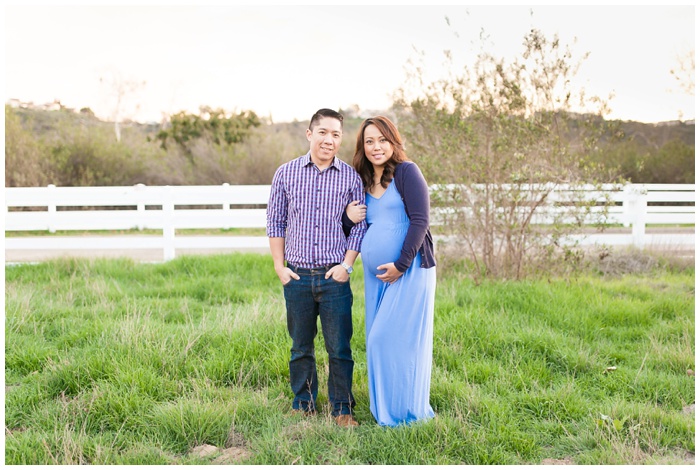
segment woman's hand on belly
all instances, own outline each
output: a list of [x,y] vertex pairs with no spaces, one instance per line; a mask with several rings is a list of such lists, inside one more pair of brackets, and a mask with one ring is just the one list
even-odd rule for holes
[[377,267],[378,271],[386,270],[386,273],[375,275],[380,280],[392,284],[404,274],[398,270],[393,262],[390,263],[383,264]]

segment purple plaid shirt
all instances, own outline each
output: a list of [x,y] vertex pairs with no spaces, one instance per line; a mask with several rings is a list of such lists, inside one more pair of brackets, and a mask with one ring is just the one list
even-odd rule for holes
[[335,157],[331,165],[323,171],[319,170],[311,160],[310,152],[279,167],[273,178],[267,212],[267,237],[285,237],[285,258],[290,264],[303,268],[310,268],[343,262],[347,250],[360,251],[361,241],[367,229],[365,220],[355,225],[351,231],[349,237],[345,237],[342,226],[342,215],[348,203],[355,200],[365,203],[365,194],[361,179],[354,169],[349,165]]

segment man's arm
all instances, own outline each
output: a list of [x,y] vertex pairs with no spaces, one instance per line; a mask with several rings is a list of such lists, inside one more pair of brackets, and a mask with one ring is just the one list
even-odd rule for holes
[[275,271],[283,285],[287,284],[292,278],[298,280],[299,276],[290,269],[284,265],[285,237],[269,237],[269,244],[272,257]]
[[274,269],[283,285],[288,283],[292,278],[299,279],[298,275],[285,266],[285,238],[287,219],[287,207],[288,203],[287,198],[283,189],[283,169],[281,166],[275,173],[273,177],[267,211],[267,218],[266,231],[269,238],[269,243],[270,249],[273,259]]
[[[347,282],[349,278],[349,274],[345,268],[340,265],[337,265],[332,268],[326,273],[325,278],[327,279],[332,276],[335,281],[340,282]],[[347,250],[343,262],[352,267],[359,253],[360,252],[352,250]]]
[[[362,219],[353,226],[349,227],[350,229],[346,234],[348,241],[348,251],[353,251],[360,252],[361,244],[364,235],[367,230],[366,211]],[[351,192],[350,199],[352,201],[358,201],[358,205],[362,207],[366,210],[365,192],[363,187],[361,178],[356,174],[355,184]],[[348,227],[343,226],[344,232]]]
[[350,250],[348,250],[345,255],[344,262],[345,263],[351,266],[353,265],[359,253],[358,251]]

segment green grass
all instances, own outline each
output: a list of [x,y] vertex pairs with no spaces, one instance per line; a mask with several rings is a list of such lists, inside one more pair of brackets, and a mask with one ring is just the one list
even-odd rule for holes
[[[187,256],[163,264],[139,264],[126,260],[64,260],[6,267],[5,378],[6,464],[203,464],[216,462],[227,452],[236,451],[229,463],[261,464],[540,464],[546,459],[568,460],[578,464],[688,463],[688,452],[695,453],[694,415],[683,412],[695,400],[694,378],[686,373],[694,368],[694,271],[657,270],[653,273],[606,278],[592,274],[573,279],[472,283],[455,274],[441,271],[436,302],[431,402],[438,418],[425,423],[391,429],[376,426],[369,411],[365,358],[363,285],[361,268],[353,276],[356,415],[362,426],[352,430],[338,428],[330,420],[325,385],[321,386],[319,400],[324,413],[310,419],[291,414],[288,375],[289,338],[286,331],[283,295],[269,256],[250,254]],[[327,357],[319,335],[317,346],[321,385],[326,382]],[[219,448],[213,455],[201,456],[191,450],[206,443]]]

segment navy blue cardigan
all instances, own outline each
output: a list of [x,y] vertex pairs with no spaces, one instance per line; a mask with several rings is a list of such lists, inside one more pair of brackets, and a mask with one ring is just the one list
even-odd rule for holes
[[[432,235],[429,226],[430,199],[428,186],[418,166],[412,162],[402,162],[396,166],[394,176],[395,185],[403,201],[410,224],[399,259],[393,263],[400,272],[404,272],[410,267],[417,252],[421,252],[421,268],[430,268],[436,265]],[[343,228],[347,237],[354,224],[344,211],[343,216]]]

